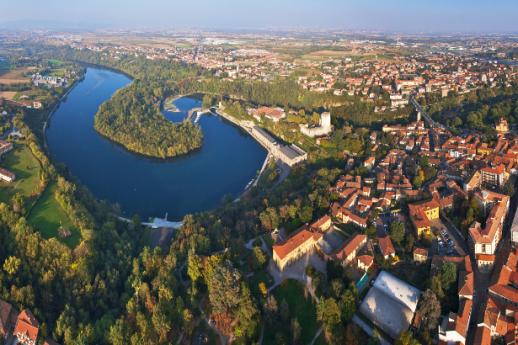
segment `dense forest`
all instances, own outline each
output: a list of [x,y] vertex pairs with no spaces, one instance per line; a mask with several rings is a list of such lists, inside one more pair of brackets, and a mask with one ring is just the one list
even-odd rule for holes
[[518,85],[514,84],[509,87],[485,88],[474,91],[461,95],[455,94],[443,99],[428,99],[424,100],[424,104],[430,104],[429,111],[433,118],[447,125],[453,130],[459,130],[463,128],[470,128],[475,129],[484,133],[490,135],[495,133],[495,124],[502,118],[506,119],[510,124],[514,124],[518,123]]
[[133,84],[119,91],[108,101],[101,106],[95,118],[95,129],[104,136],[122,145],[131,151],[153,157],[166,158],[184,154],[202,146],[202,133],[200,128],[187,120],[179,124],[175,124],[165,118],[159,111],[160,96],[138,79]]
[[411,106],[395,111],[375,113],[375,107],[389,105],[385,100],[379,100],[375,102],[366,102],[358,97],[345,95],[337,96],[330,93],[319,93],[306,90],[299,86],[295,80],[289,78],[285,79],[281,78],[268,82],[241,80],[228,81],[215,78],[205,78],[201,80],[190,81],[182,86],[184,93],[197,92],[244,101],[252,106],[257,105],[279,106],[288,109],[304,110],[321,112],[326,109],[331,111],[336,122],[342,125],[346,123],[362,126],[368,126],[374,123],[388,122],[407,117],[411,111]]

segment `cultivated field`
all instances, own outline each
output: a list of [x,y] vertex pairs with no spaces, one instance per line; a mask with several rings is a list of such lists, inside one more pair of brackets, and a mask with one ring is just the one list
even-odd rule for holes
[[15,91],[0,91],[0,99],[13,100],[17,92]]
[[25,76],[24,74],[33,70],[33,68],[29,67],[25,67],[27,68],[20,68],[8,71],[8,72],[1,75],[0,76],[0,84],[8,85],[23,84],[28,83],[30,82],[30,78]]

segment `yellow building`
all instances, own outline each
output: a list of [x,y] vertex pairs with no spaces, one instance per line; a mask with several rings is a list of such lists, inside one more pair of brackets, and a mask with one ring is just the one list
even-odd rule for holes
[[413,223],[417,233],[418,237],[431,235],[431,221],[439,219],[440,215],[440,206],[438,202],[434,199],[424,202],[413,204],[409,204],[409,211],[412,223]]
[[425,209],[425,211],[424,211],[426,215],[429,220],[435,220],[439,218],[439,205],[438,205],[434,207],[429,209]]
[[279,270],[283,271],[286,266],[308,253],[312,252],[318,240],[322,237],[321,233],[310,231],[306,225],[293,234],[284,242],[280,244],[273,245],[273,259]]
[[501,134],[505,134],[509,132],[509,128],[508,123],[505,118],[501,118],[499,122],[499,123],[496,124],[495,128],[497,132]]
[[492,153],[493,149],[488,146],[487,143],[483,143],[478,147],[477,148],[477,154],[482,155],[487,155]]

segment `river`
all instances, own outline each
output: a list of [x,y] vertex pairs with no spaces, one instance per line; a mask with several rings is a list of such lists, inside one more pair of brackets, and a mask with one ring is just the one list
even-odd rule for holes
[[[225,196],[237,197],[255,176],[265,160],[267,152],[245,132],[216,115],[204,115],[199,121],[204,137],[202,148],[187,155],[167,160],[152,159],[132,153],[100,136],[94,129],[94,117],[99,106],[108,99],[119,89],[132,81],[122,74],[100,68],[88,68],[84,80],[78,83],[58,107],[50,119],[46,134],[48,148],[53,161],[65,164],[70,172],[98,198],[119,204],[124,216],[140,215],[143,220],[152,217],[162,217],[167,213],[170,220],[180,220],[186,214],[213,209],[219,205]],[[184,96],[174,102],[180,113],[163,112],[165,116],[172,121],[177,121],[183,118],[190,109],[201,106],[201,100]]]

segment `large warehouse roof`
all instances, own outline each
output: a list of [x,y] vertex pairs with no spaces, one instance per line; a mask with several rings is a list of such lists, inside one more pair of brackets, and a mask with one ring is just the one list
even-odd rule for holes
[[387,272],[382,271],[378,276],[373,286],[369,291],[363,301],[360,307],[360,311],[372,321],[377,326],[390,336],[396,338],[400,332],[407,330],[412,321],[421,292],[416,288],[399,279]]

